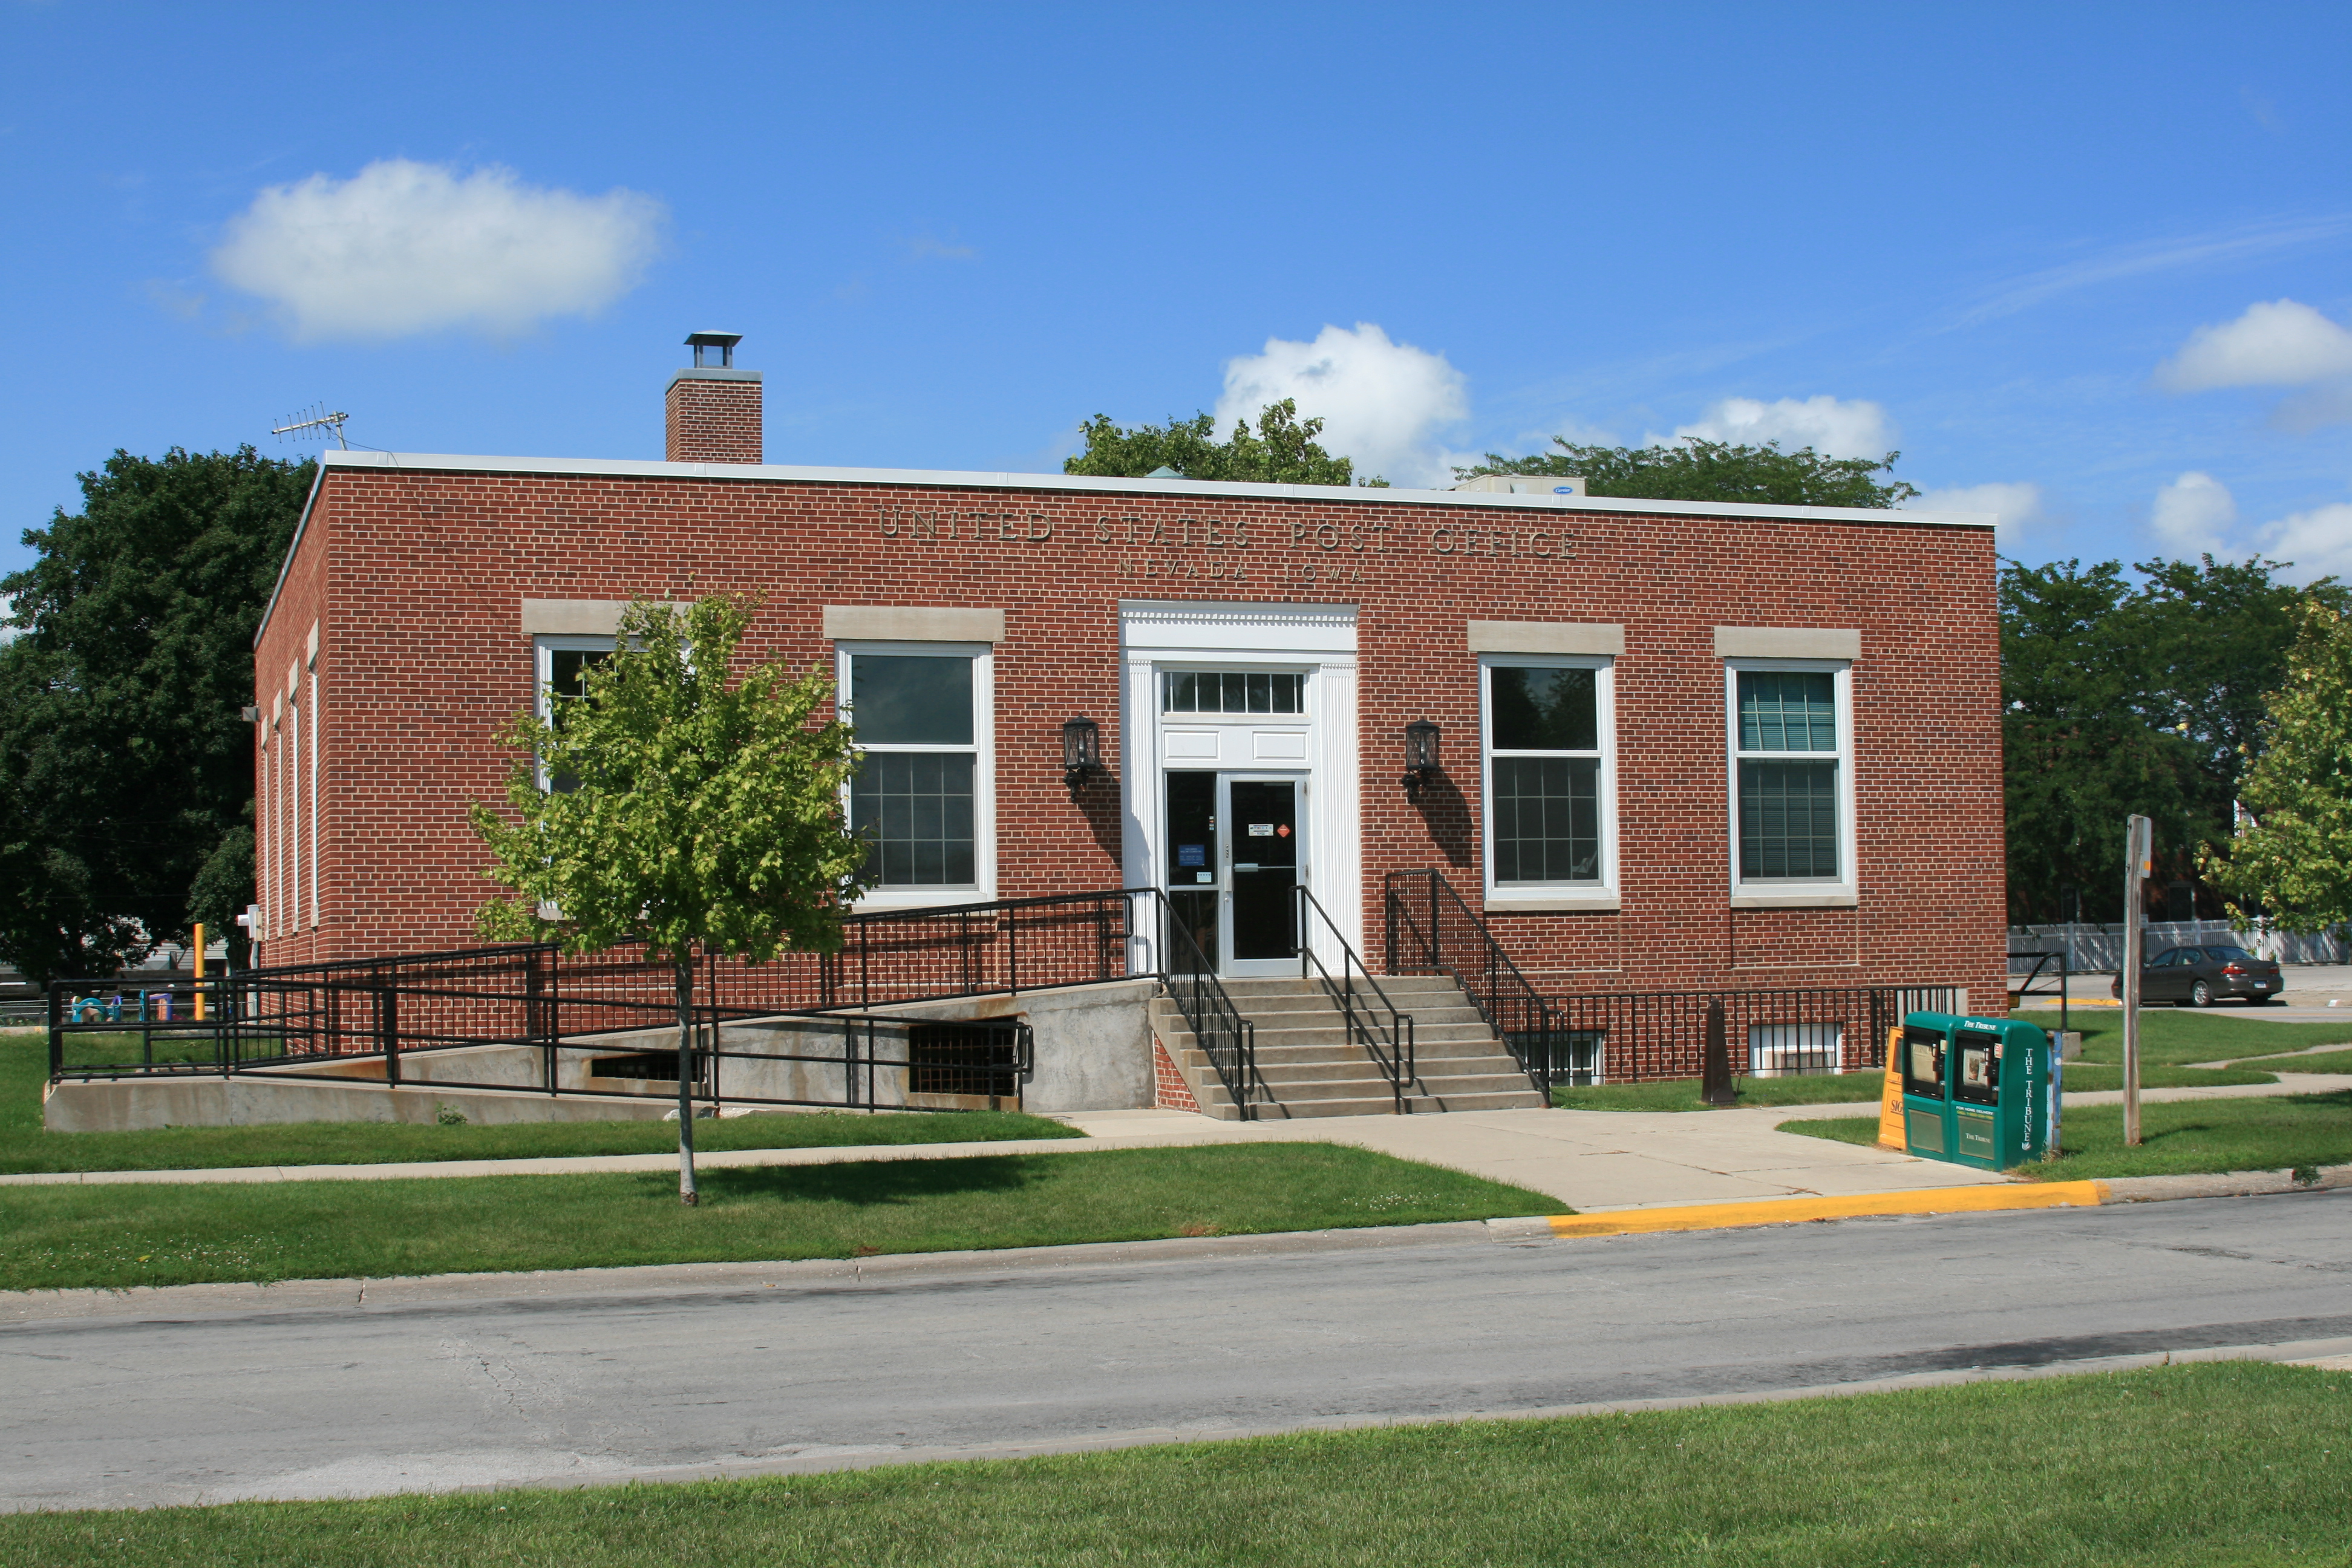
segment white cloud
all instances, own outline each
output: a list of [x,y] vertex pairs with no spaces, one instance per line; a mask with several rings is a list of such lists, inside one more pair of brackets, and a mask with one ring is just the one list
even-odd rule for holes
[[2159,385],[2175,392],[2191,392],[2228,386],[2300,385],[2352,374],[2352,333],[2314,309],[2284,298],[2274,302],[2257,302],[2233,321],[2197,328],[2175,356],[2160,364],[2155,375]]
[[1990,513],[1998,516],[1997,531],[2000,543],[2010,546],[2044,518],[2044,499],[2039,486],[2031,482],[1994,483],[1932,489],[1904,504],[1906,509],[1927,511]]
[[1326,324],[1312,343],[1270,338],[1261,354],[1234,358],[1225,367],[1224,389],[1214,411],[1222,431],[1237,419],[1254,420],[1265,404],[1294,397],[1301,417],[1320,417],[1326,421],[1321,444],[1330,452],[1353,458],[1359,478],[1379,476],[1402,486],[1444,486],[1453,482],[1436,432],[1466,417],[1465,378],[1441,355],[1391,341],[1378,324],[1360,322],[1351,331]]
[[[1769,404],[1752,398],[1728,397],[1709,406],[1696,422],[1675,427],[1672,438],[1693,437],[1710,441],[1758,445],[1775,440],[1790,450],[1810,446],[1829,458],[1880,458],[1892,448],[1896,436],[1883,406],[1868,400],[1843,400],[1824,395],[1803,400],[1782,398]],[[1651,435],[1648,445],[1665,445],[1666,439]]]
[[229,225],[211,264],[224,282],[270,302],[296,340],[383,339],[462,326],[502,336],[521,332],[550,317],[593,312],[633,288],[656,249],[667,212],[654,197],[619,188],[597,196],[525,185],[512,170],[490,166],[460,177],[446,167],[394,158],[371,163],[347,181],[319,174],[294,184],[266,188]]
[[2282,574],[2291,581],[2305,584],[2326,574],[2352,579],[2352,503],[2336,502],[2287,517],[2259,530],[2264,555],[2293,563],[2293,569]]
[[2167,546],[2186,557],[2206,552],[2222,555],[2231,552],[2224,534],[2237,522],[2237,508],[2229,489],[2208,474],[2190,470],[2159,489],[2153,505],[2151,521],[2155,531]]
[[14,595],[0,595],[0,647],[15,640],[23,629],[14,624],[15,604]]

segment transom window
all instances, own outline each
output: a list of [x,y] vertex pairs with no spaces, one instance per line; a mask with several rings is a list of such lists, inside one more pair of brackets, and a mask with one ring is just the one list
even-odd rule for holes
[[1607,661],[1514,659],[1486,664],[1486,784],[1490,890],[1505,898],[1557,889],[1591,893],[1605,889],[1612,879],[1611,836],[1613,804],[1610,709],[1612,667]]
[[962,651],[891,649],[844,649],[843,708],[863,757],[849,786],[850,826],[869,846],[865,870],[869,884],[879,889],[975,891],[984,884],[983,816],[986,657]]
[[1795,892],[1844,892],[1853,889],[1851,742],[1847,667],[1743,662],[1730,668],[1734,863],[1738,890],[1767,895],[1775,885]]
[[1304,673],[1272,671],[1163,671],[1163,713],[1304,713],[1305,679]]

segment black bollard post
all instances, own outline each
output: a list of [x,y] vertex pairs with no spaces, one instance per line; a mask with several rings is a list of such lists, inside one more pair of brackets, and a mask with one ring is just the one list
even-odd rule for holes
[[1732,1107],[1737,1101],[1727,1042],[1724,1009],[1719,1001],[1708,1005],[1704,1049],[1702,1094],[1706,1104],[1717,1107]]

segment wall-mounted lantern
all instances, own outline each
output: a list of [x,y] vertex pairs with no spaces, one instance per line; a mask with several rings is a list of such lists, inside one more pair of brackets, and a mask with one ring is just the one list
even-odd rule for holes
[[1072,717],[1062,726],[1064,781],[1075,797],[1081,785],[1092,775],[1107,772],[1100,761],[1099,729],[1096,721],[1087,717]]
[[1404,733],[1407,771],[1402,781],[1408,798],[1417,802],[1440,776],[1439,750],[1441,731],[1438,724],[1422,718],[1407,725]]

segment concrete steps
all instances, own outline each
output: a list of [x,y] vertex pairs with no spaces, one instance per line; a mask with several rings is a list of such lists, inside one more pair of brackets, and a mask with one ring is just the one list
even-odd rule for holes
[[[1316,980],[1284,978],[1226,981],[1225,990],[1242,1015],[1255,1026],[1259,1120],[1394,1113],[1399,1100],[1381,1067],[1354,1037],[1333,994]],[[1395,976],[1378,982],[1398,1010],[1414,1019],[1415,1076],[1402,1107],[1412,1113],[1541,1107],[1543,1100],[1460,989],[1444,976]],[[1241,1112],[1171,999],[1160,997],[1150,1005],[1151,1027],[1204,1112],[1226,1120],[1240,1120]],[[1357,988],[1360,1019],[1368,1011],[1374,1029],[1385,1035],[1388,1011],[1368,987]]]

